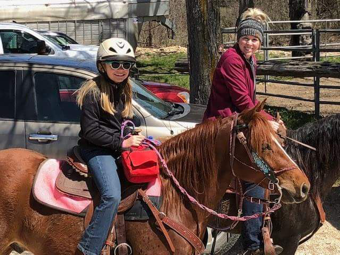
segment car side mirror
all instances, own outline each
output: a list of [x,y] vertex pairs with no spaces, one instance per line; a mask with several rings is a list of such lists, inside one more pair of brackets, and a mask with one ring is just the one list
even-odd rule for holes
[[63,45],[62,48],[62,50],[70,50],[70,46],[68,45]]
[[135,66],[133,66],[130,71],[130,76],[133,78],[138,79],[140,74],[139,71],[139,69]]
[[44,40],[38,40],[37,43],[37,54],[40,55],[48,55],[49,51]]

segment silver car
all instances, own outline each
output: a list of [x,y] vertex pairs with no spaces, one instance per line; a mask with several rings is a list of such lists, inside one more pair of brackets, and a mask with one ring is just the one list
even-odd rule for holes
[[[61,59],[49,56],[11,55],[0,55],[0,78],[1,82],[0,105],[0,149],[15,147],[20,147],[34,150],[42,153],[49,157],[65,158],[66,152],[70,147],[76,144],[78,139],[80,110],[76,104],[74,92],[87,79],[97,76],[97,70],[94,62],[76,59]],[[205,106],[166,103],[144,88],[139,81],[132,79],[133,85],[133,102],[134,112],[141,123],[142,133],[146,136],[151,136],[155,138],[175,135],[195,126],[202,118]]]

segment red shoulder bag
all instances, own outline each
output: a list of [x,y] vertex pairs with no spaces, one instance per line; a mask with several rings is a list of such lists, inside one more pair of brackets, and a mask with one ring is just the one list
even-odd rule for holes
[[134,183],[144,183],[149,182],[158,177],[159,171],[158,155],[154,150],[150,149],[148,145],[143,144],[137,147],[132,146],[129,150],[123,151],[121,157],[125,175],[128,181]]

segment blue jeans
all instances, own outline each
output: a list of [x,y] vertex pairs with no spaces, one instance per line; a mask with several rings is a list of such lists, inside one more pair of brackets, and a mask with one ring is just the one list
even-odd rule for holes
[[78,249],[86,255],[100,255],[102,249],[104,245],[111,226],[118,209],[121,198],[121,186],[117,170],[116,161],[109,150],[93,148],[81,148],[81,155],[88,166],[93,179],[100,193],[101,197],[99,205],[95,208],[93,216],[89,225],[86,229],[83,236],[78,245]]
[[[263,217],[260,217],[243,222],[242,232],[243,242],[243,246],[244,250],[256,250],[263,247],[262,227]],[[248,216],[252,215],[256,213],[263,212],[263,205],[261,204],[252,203],[244,199],[243,206],[243,215]],[[254,185],[256,184],[244,182],[245,191],[250,190],[246,195],[257,198],[264,198],[265,189],[261,187]]]

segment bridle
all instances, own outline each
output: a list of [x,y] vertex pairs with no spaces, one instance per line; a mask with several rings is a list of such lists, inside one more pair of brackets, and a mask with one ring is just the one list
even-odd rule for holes
[[[248,124],[237,124],[239,114],[235,113],[233,116],[230,135],[231,136],[230,141],[230,165],[233,176],[237,178],[237,176],[234,171],[234,160],[235,160],[247,167],[255,171],[259,171],[264,174],[265,178],[269,180],[269,189],[272,190],[272,185],[275,185],[280,190],[278,183],[277,175],[287,171],[293,170],[297,166],[284,168],[275,171],[255,152],[250,149],[247,143],[247,140],[242,130],[248,129]],[[235,156],[236,137],[241,144],[242,144],[246,151],[252,165],[250,165],[240,160]]]
[[[183,188],[173,174],[169,169],[164,159],[158,151],[154,142],[148,139],[145,139],[150,148],[154,150],[158,154],[160,162],[164,169],[164,173],[167,177],[171,179],[175,187],[177,187],[180,192],[193,204],[197,206],[208,213],[223,219],[228,219],[234,221],[244,221],[262,216],[268,213],[273,212],[281,207],[280,200],[281,200],[282,192],[279,200],[272,201],[275,205],[265,213],[259,213],[249,216],[245,216],[241,217],[240,215],[236,216],[231,216],[224,214],[219,213],[212,209],[211,209],[200,203]],[[235,136],[237,136],[236,133],[232,135],[232,130],[237,122],[238,115],[235,115],[233,121],[234,124],[231,125],[231,133],[230,131],[231,136],[230,147],[233,151],[230,159],[234,162],[234,159],[238,161],[248,167],[257,171],[259,171],[258,169],[243,162],[238,159],[234,154],[235,146],[232,145],[236,140]],[[122,133],[123,135],[123,130],[126,124],[129,123],[133,125],[132,121],[125,121],[122,125]],[[247,125],[243,126],[242,125],[234,129],[239,130],[247,127]],[[275,184],[280,191],[280,188],[276,180]],[[236,178],[236,176],[234,172],[233,167],[231,167],[233,173]],[[250,151],[247,145],[245,145],[249,152],[250,154]],[[245,136],[243,141],[246,141]],[[230,165],[233,166],[233,163]],[[241,138],[238,139],[242,140]]]

